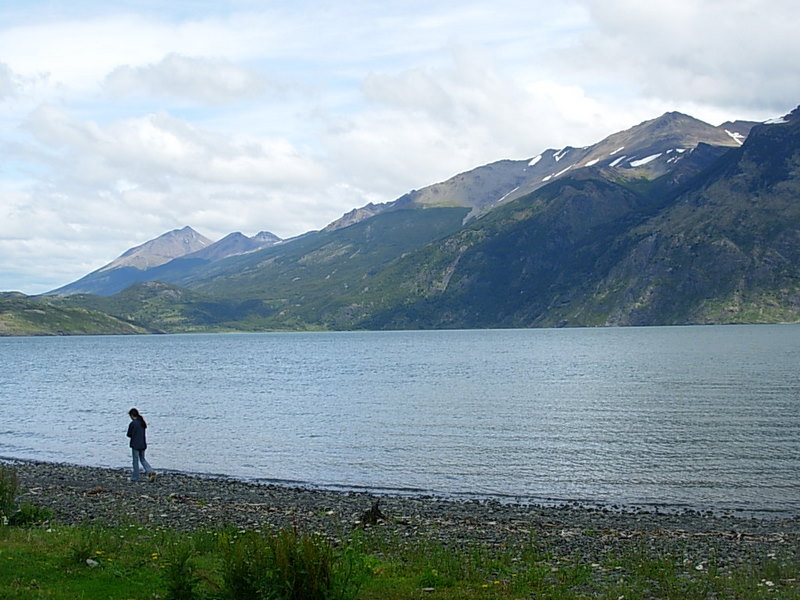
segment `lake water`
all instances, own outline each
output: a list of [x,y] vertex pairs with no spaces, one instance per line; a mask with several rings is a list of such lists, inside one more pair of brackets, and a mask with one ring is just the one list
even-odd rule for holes
[[311,333],[21,338],[0,338],[0,456],[112,467],[128,467],[127,410],[135,405],[148,420],[148,459],[155,468],[329,488],[492,498],[526,502],[572,502],[706,509],[768,515],[800,515],[800,325],[580,329]]

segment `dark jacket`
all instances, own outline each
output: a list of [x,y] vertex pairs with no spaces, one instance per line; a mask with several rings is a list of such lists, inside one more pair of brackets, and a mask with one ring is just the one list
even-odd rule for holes
[[145,450],[147,447],[145,431],[145,427],[143,424],[141,419],[136,418],[131,420],[127,431],[127,435],[130,439],[130,448],[138,450]]

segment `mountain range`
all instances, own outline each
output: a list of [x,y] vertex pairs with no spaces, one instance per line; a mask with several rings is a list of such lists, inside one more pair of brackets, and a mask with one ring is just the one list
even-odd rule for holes
[[151,280],[163,272],[170,270],[170,264],[175,260],[194,261],[198,264],[203,264],[268,247],[280,241],[280,238],[271,233],[263,231],[252,237],[247,237],[239,232],[234,232],[215,242],[198,233],[187,226],[178,230],[173,230],[143,244],[128,250],[115,260],[78,280],[48,293],[50,294],[65,295],[84,293],[91,294],[109,295],[119,292],[136,282]]
[[587,147],[550,149],[526,160],[501,160],[457,175],[448,180],[406,194],[392,202],[357,208],[322,229],[286,241],[264,232],[250,239],[236,232],[214,243],[188,227],[164,234],[78,280],[34,300],[40,304],[97,311],[154,331],[595,326],[798,321],[800,310],[800,108],[786,116],[763,124],[740,121],[713,126],[678,112],[667,113]]

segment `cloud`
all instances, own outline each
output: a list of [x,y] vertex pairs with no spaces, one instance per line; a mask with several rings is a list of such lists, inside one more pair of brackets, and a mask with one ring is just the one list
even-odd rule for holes
[[38,108],[26,123],[37,144],[25,148],[30,156],[38,153],[39,163],[49,174],[20,186],[13,199],[8,195],[0,201],[0,216],[5,217],[0,239],[14,238],[14,231],[23,231],[26,239],[65,240],[65,247],[72,247],[73,236],[87,240],[98,267],[128,248],[176,227],[191,225],[209,237],[218,238],[234,230],[252,234],[264,228],[284,237],[319,227],[320,216],[330,221],[340,216],[342,203],[358,202],[360,198],[344,200],[321,164],[298,151],[287,139],[261,138],[239,133],[224,135],[203,129],[162,112],[103,124],[80,120],[53,106]]
[[0,101],[1,101],[15,94],[16,85],[12,71],[6,64],[0,62]]
[[163,13],[143,11],[138,15],[105,3],[83,18],[40,19],[22,23],[10,22],[0,28],[0,55],[5,63],[17,73],[29,76],[48,76],[55,93],[83,94],[94,93],[107,84],[121,94],[152,90],[154,86],[166,85],[160,93],[183,95],[188,91],[195,98],[200,91],[197,86],[208,84],[210,101],[227,101],[236,94],[257,93],[264,84],[258,72],[242,65],[272,54],[280,56],[281,46],[291,33],[285,17],[269,11],[260,13],[200,14],[179,19],[168,14],[169,5],[165,4]]
[[171,52],[159,62],[136,67],[126,65],[115,68],[105,79],[105,86],[112,94],[120,96],[129,95],[173,96],[211,104],[224,104],[246,99],[253,99],[263,95],[267,89],[267,82],[261,77],[224,59],[200,57],[187,57]]
[[506,158],[529,158],[548,148],[592,143],[614,131],[616,126],[630,125],[631,113],[626,110],[603,112],[603,108],[578,87],[545,80],[525,80],[504,69],[478,46],[450,47],[449,61],[439,66],[411,69],[395,73],[372,73],[362,84],[363,93],[371,103],[370,109],[336,122],[328,131],[325,138],[338,171],[349,181],[358,181],[361,187],[396,197],[414,187],[421,187],[450,177],[463,170]]
[[585,0],[594,26],[583,38],[578,52],[573,53],[569,62],[573,77],[585,80],[593,71],[598,78],[610,79],[612,85],[623,85],[649,97],[672,102],[689,102],[727,108],[739,107],[781,111],[795,105],[800,97],[800,80],[796,75],[796,58],[800,53],[800,38],[796,34],[800,26],[800,15],[795,4],[789,0],[732,2],[716,0],[675,0],[668,5],[627,0]]
[[114,236],[123,241],[127,237],[126,226],[130,222],[127,217],[116,221],[102,212],[103,206],[91,202],[83,203],[53,187],[49,188],[40,184],[32,189],[30,185],[0,181],[0,289],[37,293],[49,290],[64,282],[73,280],[100,266],[94,262],[100,257],[108,256],[117,251],[111,247]]
[[319,181],[322,173],[319,163],[303,155],[286,139],[259,138],[237,133],[226,136],[205,130],[165,113],[152,114],[113,122],[104,126],[92,121],[80,121],[54,106],[43,106],[34,111],[28,120],[27,127],[50,157],[50,166],[66,179],[77,179],[87,184],[102,185],[121,180],[133,181],[142,186],[158,188],[169,184],[170,180],[184,179],[202,183],[263,185],[278,188],[312,184]]

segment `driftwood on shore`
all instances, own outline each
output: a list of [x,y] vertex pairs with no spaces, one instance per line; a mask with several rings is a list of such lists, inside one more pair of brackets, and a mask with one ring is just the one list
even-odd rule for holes
[[704,561],[713,556],[718,562],[734,564],[764,560],[772,556],[785,556],[796,559],[800,542],[800,518],[765,520],[716,516],[688,511],[676,514],[594,508],[514,505],[490,501],[452,501],[431,497],[379,496],[361,492],[340,492],[255,484],[229,479],[191,476],[177,473],[161,473],[156,482],[129,482],[128,471],[16,460],[9,463],[17,472],[22,501],[52,509],[55,521],[66,524],[137,525],[191,530],[220,528],[230,526],[255,529],[293,527],[337,538],[365,525],[377,531],[383,530],[410,540],[434,540],[451,545],[477,544],[498,547],[537,542],[558,556],[581,556],[591,562],[608,553],[622,553],[641,547],[686,556],[686,560]]

